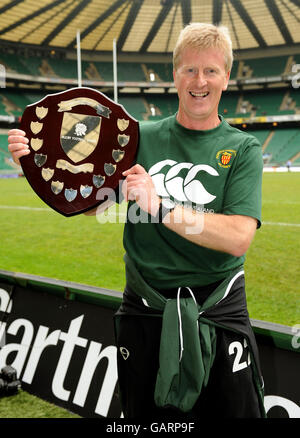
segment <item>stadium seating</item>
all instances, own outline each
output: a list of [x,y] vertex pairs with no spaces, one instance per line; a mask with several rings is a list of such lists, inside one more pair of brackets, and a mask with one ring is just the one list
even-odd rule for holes
[[275,131],[267,146],[264,150],[264,154],[269,155],[268,165],[272,165],[285,164],[289,160],[293,159],[299,151],[300,139],[300,131],[297,129],[280,129]]
[[[248,93],[247,98],[251,104],[253,113],[257,116],[266,115],[277,115],[282,114],[287,112],[281,109],[286,91],[284,90],[273,90],[271,91],[258,92]],[[290,112],[291,113],[295,112],[292,109]]]
[[[17,56],[7,53],[0,53],[0,62],[5,66],[7,70],[23,74],[29,74],[37,76],[47,76],[51,75],[66,78],[76,78],[77,74],[77,61],[70,59],[57,59],[53,57],[45,58],[22,56]],[[285,55],[286,56],[268,57],[265,63],[265,58],[255,59],[234,60],[231,75],[231,79],[237,79],[272,76],[290,73],[293,63],[300,63],[300,55],[295,55],[291,56]],[[118,62],[118,70],[119,80],[143,81],[150,80],[149,73],[154,72],[154,81],[172,81],[172,63],[157,63]],[[108,61],[82,61],[82,71],[84,77],[89,78],[92,70],[96,72],[96,77],[101,76],[103,80],[111,81],[113,79],[112,62]]]
[[52,72],[52,75],[50,73],[49,76],[51,76],[55,75],[57,77],[76,79],[77,75],[77,66],[75,61],[66,59],[57,61],[50,58],[51,59],[47,59],[47,63],[50,67],[49,72]]
[[300,113],[300,95],[299,88],[297,89],[291,89],[288,94],[288,96],[291,100],[291,107],[294,108],[295,112],[296,113]]
[[140,97],[139,96],[123,97],[120,96],[118,100],[119,103],[123,106],[125,110],[135,118],[138,120],[143,120],[143,115],[147,110],[147,106],[144,100]]
[[31,103],[27,98],[25,94],[18,92],[9,90],[1,93],[0,98],[0,114],[5,115],[10,115],[21,116],[26,106]]
[[24,59],[20,56],[16,56],[11,54],[5,53],[1,53],[0,56],[0,63],[5,66],[6,70],[9,72],[13,72],[23,74],[31,74],[29,69],[23,64],[22,59]]
[[[258,89],[238,91],[231,90],[224,92],[219,106],[219,113],[228,119],[261,116],[271,116],[291,114],[300,114],[300,94],[298,89],[286,87],[262,90]],[[17,56],[7,53],[0,53],[0,61],[8,71],[27,75],[75,79],[77,78],[77,60],[65,59],[45,58],[22,56]],[[178,101],[177,95],[172,93],[155,93],[146,91],[142,94],[125,94],[120,91],[118,101],[133,117],[140,121],[154,121],[173,114],[177,111]],[[277,130],[263,130],[252,131],[262,144],[264,153],[268,158],[268,164],[284,163],[291,158],[295,164],[300,164],[299,149],[300,137],[293,129]],[[269,57],[266,63],[260,59],[254,59],[234,60],[233,67],[231,73],[231,79],[242,80],[246,78],[258,78],[286,74],[290,74],[294,63],[300,64],[300,55]],[[118,62],[118,81],[143,82],[173,82],[172,63],[160,62]],[[53,91],[30,90],[21,92],[8,88],[2,90],[0,97],[0,115],[21,116],[26,106],[41,99]],[[113,81],[113,65],[110,61],[82,60],[82,78],[90,80]],[[1,152],[0,168],[8,166]],[[105,91],[112,100],[112,95]],[[4,149],[7,147],[5,139]]]
[[239,71],[239,77],[267,77],[279,75],[284,74],[288,60],[288,56],[278,56],[276,57],[268,57],[266,62],[265,58],[261,59],[247,59],[243,61],[242,67]]
[[239,103],[241,96],[240,94],[227,91],[227,92],[223,93],[223,96],[220,102],[219,109],[220,114],[224,116],[226,118],[231,118],[241,116],[241,117],[245,117],[250,114],[247,111],[243,112],[238,111]]
[[264,130],[252,130],[250,133],[256,137],[259,141],[262,146],[263,150],[265,149],[265,146],[272,131],[271,131],[267,129],[262,129]]
[[[146,64],[142,64],[142,66],[145,76],[144,80],[146,80],[158,82],[162,81],[169,82],[173,81],[173,69],[171,64],[169,63],[144,63]],[[154,77],[150,78],[150,73],[154,73]]]
[[[220,114],[227,118],[256,116],[293,114],[300,113],[300,97],[295,90],[275,90],[271,92],[250,92],[241,94],[236,92],[226,92],[222,97],[219,108]],[[119,101],[125,108],[130,113],[139,120],[148,120],[150,118],[158,119],[172,114],[176,111],[178,101],[176,95],[170,94],[144,93],[144,96],[138,95],[127,96],[120,94]],[[0,114],[5,115],[13,115],[20,116],[28,104],[38,101],[51,92],[33,92],[35,91],[21,93],[10,90],[5,90],[1,93],[0,100]],[[108,93],[109,97],[114,98]]]

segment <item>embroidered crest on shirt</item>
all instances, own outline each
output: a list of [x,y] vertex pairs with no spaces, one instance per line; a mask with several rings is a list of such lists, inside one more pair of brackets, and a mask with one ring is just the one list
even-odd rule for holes
[[235,150],[227,149],[225,150],[221,150],[217,152],[216,159],[218,160],[218,164],[220,167],[227,168],[231,167],[232,162],[235,156],[236,156],[236,152]]

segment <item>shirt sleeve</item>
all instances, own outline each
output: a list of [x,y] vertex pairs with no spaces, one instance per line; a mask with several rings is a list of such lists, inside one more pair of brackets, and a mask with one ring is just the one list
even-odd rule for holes
[[225,195],[223,205],[223,213],[230,215],[238,214],[253,217],[258,220],[257,227],[258,229],[261,225],[262,191],[262,183],[263,165],[262,150],[258,141],[254,138],[247,142],[247,144],[237,155],[231,170],[231,174],[227,182],[225,189]]

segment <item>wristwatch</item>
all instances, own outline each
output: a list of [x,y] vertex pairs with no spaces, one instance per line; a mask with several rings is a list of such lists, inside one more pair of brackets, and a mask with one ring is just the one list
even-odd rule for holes
[[162,223],[166,215],[175,209],[176,204],[171,200],[168,198],[162,198],[161,201],[156,217],[157,218],[159,223]]

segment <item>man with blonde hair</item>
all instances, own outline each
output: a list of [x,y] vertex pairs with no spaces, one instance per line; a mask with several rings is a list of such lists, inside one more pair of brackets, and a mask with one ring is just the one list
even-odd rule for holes
[[125,199],[138,204],[141,210],[152,215],[160,223],[126,223],[124,234],[126,273],[127,282],[122,305],[116,317],[117,344],[119,348],[119,377],[122,403],[126,417],[148,416],[164,418],[181,415],[197,418],[264,417],[264,413],[261,375],[257,350],[246,307],[243,267],[246,252],[254,236],[256,228],[260,227],[262,164],[261,146],[255,138],[229,126],[217,111],[222,92],[227,89],[233,58],[230,36],[227,27],[193,22],[181,31],[173,54],[174,80],[179,99],[178,111],[176,115],[142,128],[136,165],[124,173],[126,179],[123,189]]
[[186,47],[198,49],[201,48],[212,48],[212,47],[220,49],[224,53],[225,61],[225,68],[226,72],[231,71],[233,60],[232,43],[229,32],[227,27],[223,26],[218,26],[208,23],[191,23],[182,30],[180,34],[173,52],[173,66],[176,71],[180,62],[180,55]]
[[[232,48],[228,31],[225,27],[201,23],[192,23],[183,29],[174,50],[174,80],[178,93],[179,103],[177,113],[155,123],[141,125],[139,145],[136,164],[124,172],[123,195],[128,204],[128,216],[124,231],[126,282],[122,304],[115,317],[120,397],[124,416],[128,418],[248,418],[264,417],[263,398],[263,387],[256,344],[250,324],[245,295],[244,266],[245,254],[261,222],[261,189],[263,161],[260,145],[256,138],[231,126],[217,113],[221,95],[227,89],[232,63]],[[10,133],[9,148],[15,160],[28,152],[26,134],[15,130]],[[139,221],[136,213],[133,219],[132,211],[141,213]]]

